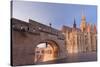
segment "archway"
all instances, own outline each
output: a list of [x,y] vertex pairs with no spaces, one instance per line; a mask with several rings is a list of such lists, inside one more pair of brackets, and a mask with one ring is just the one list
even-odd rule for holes
[[34,62],[36,63],[37,62],[44,62],[57,59],[57,58],[59,55],[59,48],[55,42],[53,41],[45,41],[47,42],[42,42],[37,45],[35,49],[35,58]]

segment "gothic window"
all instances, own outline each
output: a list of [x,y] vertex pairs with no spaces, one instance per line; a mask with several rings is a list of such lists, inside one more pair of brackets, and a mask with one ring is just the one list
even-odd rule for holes
[[88,40],[86,35],[85,37],[85,43],[86,45],[88,41],[86,40]]

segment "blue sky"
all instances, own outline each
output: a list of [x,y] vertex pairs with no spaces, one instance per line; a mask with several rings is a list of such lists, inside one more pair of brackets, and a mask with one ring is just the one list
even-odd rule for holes
[[50,3],[40,2],[24,1],[13,1],[13,7],[12,12],[13,10],[12,17],[22,20],[27,21],[29,20],[27,19],[31,19],[46,25],[49,25],[49,23],[52,23],[52,27],[57,29],[61,29],[62,25],[71,26],[72,26],[74,22],[74,18],[75,18],[77,26],[78,28],[80,25],[82,13],[86,16],[86,19],[87,23],[96,24],[97,26],[97,7],[94,5],[83,5],[67,4],[63,4],[59,3],[61,4],[55,3]]

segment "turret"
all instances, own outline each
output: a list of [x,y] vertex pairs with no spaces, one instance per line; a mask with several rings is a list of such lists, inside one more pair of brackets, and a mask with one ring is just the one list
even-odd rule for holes
[[88,33],[91,32],[91,26],[88,22],[87,27],[87,31]]

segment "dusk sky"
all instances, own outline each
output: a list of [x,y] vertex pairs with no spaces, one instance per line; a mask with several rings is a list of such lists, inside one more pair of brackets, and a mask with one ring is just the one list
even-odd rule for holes
[[63,4],[59,3],[61,4],[55,3],[46,3],[42,2],[26,1],[13,1],[13,7],[12,12],[13,10],[12,17],[15,18],[25,21],[29,22],[27,21],[30,19],[31,19],[46,25],[49,25],[49,23],[52,23],[52,27],[57,29],[61,29],[62,25],[71,26],[72,26],[74,22],[74,18],[75,18],[77,26],[78,27],[80,27],[81,18],[82,16],[82,12],[86,17],[86,19],[87,23],[96,24],[97,26],[97,7],[93,5],[83,5],[67,4]]

